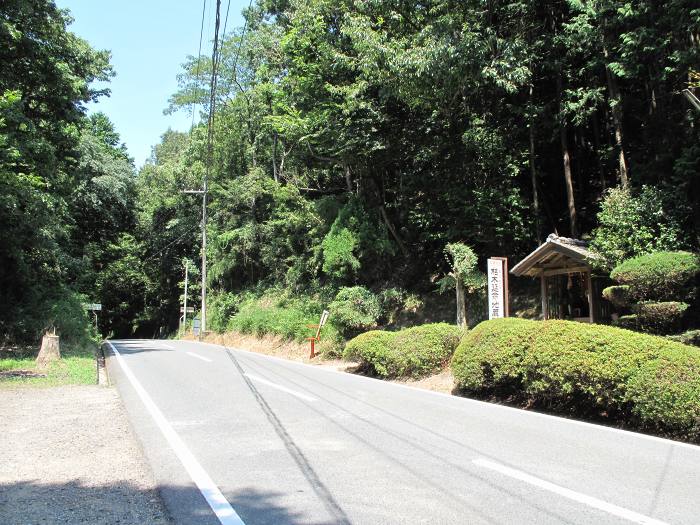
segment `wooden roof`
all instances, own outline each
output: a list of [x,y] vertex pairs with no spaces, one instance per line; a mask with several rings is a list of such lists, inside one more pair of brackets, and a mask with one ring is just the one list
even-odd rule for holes
[[568,273],[584,272],[590,270],[590,261],[597,258],[596,254],[587,249],[587,242],[576,239],[572,239],[551,234],[544,243],[511,269],[511,273],[517,276],[527,275],[534,277],[542,275],[554,275]]

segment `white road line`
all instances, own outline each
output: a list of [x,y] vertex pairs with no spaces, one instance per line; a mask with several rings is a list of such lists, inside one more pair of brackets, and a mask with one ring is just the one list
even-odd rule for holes
[[255,381],[272,387],[290,394],[303,400],[307,401],[312,402],[316,401],[316,398],[312,397],[288,388],[273,382],[267,380],[255,375],[249,373],[245,373],[245,376]]
[[165,418],[160,410],[132,372],[119,352],[111,342],[106,341],[113,351],[117,360],[126,376],[129,380],[146,408],[156,423],[173,450],[219,520],[222,525],[246,525],[229,503],[214,482],[199,463],[179,436]]
[[615,505],[593,497],[577,492],[544,480],[523,472],[483,458],[473,460],[474,464],[496,471],[502,474],[578,502],[589,506],[618,517],[625,519],[634,523],[646,525],[669,525],[666,523],[655,519]]
[[199,355],[195,353],[187,351],[186,354],[204,361],[207,362],[212,362],[212,360]]
[[176,348],[165,343],[159,343],[162,348],[173,350]]

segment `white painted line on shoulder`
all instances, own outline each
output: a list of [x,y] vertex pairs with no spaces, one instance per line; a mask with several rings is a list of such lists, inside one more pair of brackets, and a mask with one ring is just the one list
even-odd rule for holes
[[160,343],[160,346],[163,348],[173,350],[176,348],[172,346],[165,343]]
[[106,341],[111,348],[120,366],[141,400],[195,484],[198,488],[222,525],[246,525],[229,503],[216,485],[166,419],[160,410],[132,372],[112,342]]
[[301,399],[307,401],[312,402],[316,401],[316,398],[307,395],[288,388],[255,375],[249,373],[245,373],[245,376],[257,382],[264,384],[282,391]]
[[212,360],[199,355],[195,353],[187,351],[186,354],[204,361],[207,362],[212,362]]
[[593,497],[566,488],[536,477],[519,470],[511,468],[496,462],[483,458],[474,459],[473,464],[493,470],[507,476],[559,495],[564,497],[610,514],[627,520],[634,523],[645,525],[669,525],[664,522],[655,519]]

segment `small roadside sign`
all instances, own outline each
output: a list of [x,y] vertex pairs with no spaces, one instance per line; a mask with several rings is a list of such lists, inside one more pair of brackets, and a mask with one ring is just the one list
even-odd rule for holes
[[194,319],[193,320],[193,332],[195,336],[199,336],[201,328],[201,323],[200,319],[196,318]]
[[103,306],[99,303],[87,303],[83,305],[87,310],[96,311],[101,311]]
[[[188,312],[186,313],[194,313],[195,310],[194,307],[187,307],[186,311]],[[180,309],[180,313],[185,313],[185,308],[181,306]]]

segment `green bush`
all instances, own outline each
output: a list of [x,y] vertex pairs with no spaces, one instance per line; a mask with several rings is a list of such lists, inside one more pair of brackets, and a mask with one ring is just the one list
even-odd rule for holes
[[350,332],[360,330],[364,330],[376,326],[377,321],[381,314],[381,309],[378,297],[370,291],[363,287],[359,286],[351,287],[341,288],[333,301],[329,306],[329,311],[334,323],[346,332]]
[[[607,326],[555,320],[537,321],[510,318],[485,321],[467,334],[457,349],[451,363],[457,386],[468,391],[497,391],[505,395],[525,394],[535,401],[545,402],[551,407],[582,412],[605,412],[627,418],[647,427],[653,426],[687,435],[695,432],[692,421],[700,408],[696,397],[700,394],[697,371],[700,367],[700,350],[662,338]],[[653,391],[660,395],[671,382],[675,387],[655,401]],[[663,407],[673,405],[666,416]],[[660,382],[652,387],[655,377]]]
[[673,195],[650,186],[644,186],[636,192],[621,188],[613,188],[607,191],[601,204],[601,209],[597,216],[598,227],[592,233],[591,248],[602,256],[602,261],[610,268],[631,257],[650,252],[679,249],[684,243],[684,232],[681,216],[678,212],[678,207]]
[[372,366],[378,375],[386,376],[390,375],[389,355],[391,351],[390,344],[396,333],[377,330],[373,330],[361,334],[346,343],[343,353],[343,358],[350,361],[358,361],[364,364]]
[[223,293],[212,294],[209,299],[208,304],[208,314],[207,318],[208,324],[207,328],[220,333],[225,331],[230,320],[238,310],[241,301],[237,295],[229,292],[221,292]]
[[667,336],[669,339],[683,344],[695,346],[700,346],[700,329],[696,329],[692,330],[689,330],[683,333],[675,335]]
[[633,305],[633,309],[636,313],[639,326],[642,331],[659,334],[665,334],[672,333],[679,330],[682,322],[683,317],[689,306],[687,303],[668,301],[670,302],[644,302]]
[[397,332],[372,331],[359,335],[347,343],[344,353],[344,358],[358,361],[378,376],[389,378],[400,377],[422,377],[438,371],[445,366],[458,344],[463,331],[455,326],[444,323],[435,323],[410,328]]
[[700,257],[694,253],[678,251],[679,252],[658,252],[629,259],[616,266],[611,273],[611,278],[620,284],[629,286],[630,297],[639,301],[651,299],[658,301],[686,300],[692,295],[694,280],[700,272]]
[[660,349],[658,357],[643,364],[636,374],[631,377],[627,387],[627,398],[633,405],[633,411],[642,421],[651,425],[661,425],[666,428],[684,430],[689,436],[700,437],[700,350],[679,345]]
[[629,286],[627,285],[622,285],[620,286],[611,286],[603,289],[602,294],[603,298],[604,298],[613,304],[618,307],[624,307],[629,305],[630,301]]

